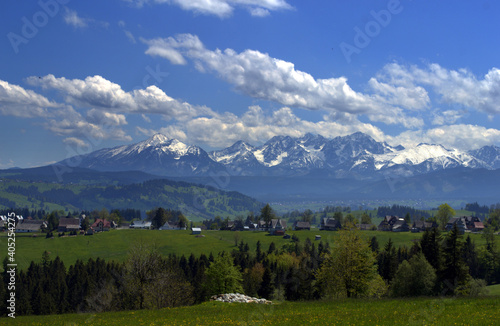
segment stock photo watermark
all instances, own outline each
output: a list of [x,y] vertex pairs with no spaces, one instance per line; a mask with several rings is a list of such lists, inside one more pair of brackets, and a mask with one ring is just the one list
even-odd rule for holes
[[16,221],[16,216],[13,212],[8,214],[6,222],[7,226],[7,257],[6,272],[8,276],[7,279],[7,305],[8,317],[15,318],[16,312],[16,271],[17,267],[16,258],[16,239],[15,235]]
[[402,5],[400,0],[389,0],[385,9],[379,11],[371,10],[370,15],[372,19],[367,22],[363,27],[355,26],[354,31],[355,33],[352,42],[341,42],[339,45],[341,51],[347,63],[351,63],[353,54],[359,55],[371,42],[375,38],[381,33],[383,29],[389,26],[394,16],[400,14],[404,8]]
[[10,32],[6,35],[10,43],[15,54],[18,54],[20,50],[19,47],[24,44],[25,45],[29,43],[29,41],[36,37],[41,29],[45,27],[49,22],[51,18],[53,18],[59,14],[63,6],[72,0],[39,0],[38,5],[41,9],[29,17],[24,16],[20,19],[22,24],[18,32]]

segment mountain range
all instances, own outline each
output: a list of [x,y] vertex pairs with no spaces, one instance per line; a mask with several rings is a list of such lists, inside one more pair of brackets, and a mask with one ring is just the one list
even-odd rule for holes
[[188,145],[176,139],[171,139],[159,133],[146,140],[135,144],[103,149],[57,163],[68,165],[72,162],[79,161],[79,167],[103,171],[141,171],[161,176],[176,177],[195,177],[212,176],[225,171],[232,176],[249,176],[260,177],[264,176],[285,177],[312,176],[318,177],[378,180],[389,176],[403,176],[408,177],[455,168],[496,170],[500,168],[500,148],[496,146],[487,146],[471,151],[462,151],[455,149],[448,149],[441,145],[423,143],[413,147],[392,146],[384,142],[379,142],[364,133],[358,132],[351,135],[329,139],[313,134],[307,134],[302,137],[276,136],[260,146],[254,146],[243,141],[239,141],[224,149],[208,152],[195,145]]

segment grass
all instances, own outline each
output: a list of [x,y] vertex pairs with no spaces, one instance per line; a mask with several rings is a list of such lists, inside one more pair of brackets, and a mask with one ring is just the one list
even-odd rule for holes
[[96,314],[75,314],[44,316],[34,316],[18,317],[13,320],[9,320],[9,325],[302,325],[488,325],[497,325],[500,321],[500,297],[488,297],[486,298],[423,298],[413,299],[351,300],[304,302],[286,302],[279,304],[268,305],[244,304],[233,304],[214,302],[208,302],[195,306],[169,309],[117,312],[111,312]]
[[495,296],[500,296],[500,284],[495,284],[497,285],[493,285],[487,286],[488,291],[488,295]]
[[[31,261],[40,262],[43,251],[49,252],[52,258],[59,256],[68,267],[78,259],[85,260],[99,258],[121,262],[126,259],[128,251],[138,242],[147,242],[156,245],[162,254],[190,255],[192,253],[197,256],[203,253],[207,255],[235,249],[235,239],[248,243],[251,251],[255,252],[257,242],[260,241],[262,250],[266,252],[270,244],[273,241],[278,249],[290,241],[278,236],[270,236],[265,232],[203,231],[204,237],[196,237],[190,234],[190,231],[156,230],[142,230],[124,229],[100,233],[90,236],[56,237],[52,239],[46,239],[44,234],[37,234],[37,238],[29,234],[16,234],[16,261],[20,269],[26,269]],[[362,234],[368,239],[376,235],[382,250],[390,237],[396,246],[408,246],[412,246],[412,241],[421,237],[421,233],[397,233],[377,231],[363,231]],[[288,231],[289,235],[296,234],[302,244],[308,237],[317,247],[320,242],[314,240],[316,235],[321,235],[324,243],[328,243],[333,246],[338,234],[337,232],[313,230],[309,231]],[[0,236],[0,252],[6,252],[7,246],[6,232]],[[485,243],[480,234],[471,234],[472,238],[479,247]]]

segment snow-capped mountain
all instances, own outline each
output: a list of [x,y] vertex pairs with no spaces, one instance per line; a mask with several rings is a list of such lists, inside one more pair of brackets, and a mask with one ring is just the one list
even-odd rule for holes
[[73,162],[81,161],[77,166],[103,171],[118,171],[137,170],[159,175],[172,176],[182,176],[201,175],[224,168],[219,164],[214,162],[204,150],[197,146],[189,146],[176,139],[169,139],[165,136],[161,134],[157,134],[146,140],[135,144],[122,146],[109,149],[103,149],[75,158],[71,158],[61,163],[70,165]]
[[469,152],[470,155],[488,164],[491,169],[499,169],[500,167],[500,147],[494,146],[485,146],[481,148],[476,150],[470,151]]
[[80,161],[79,166],[104,171],[138,170],[150,173],[168,176],[205,176],[222,171],[228,171],[231,175],[254,176],[294,176],[311,174],[328,177],[349,177],[372,178],[380,177],[386,174],[412,176],[452,168],[478,168],[495,169],[500,168],[500,148],[495,146],[487,146],[474,151],[465,152],[433,144],[422,144],[409,148],[398,146],[394,147],[384,142],[378,142],[368,135],[359,132],[351,135],[329,139],[311,133],[299,138],[287,136],[275,136],[260,147],[253,146],[241,140],[227,148],[209,153],[197,146],[187,145],[176,139],[168,139],[165,135],[157,134],[146,140],[135,144],[100,150],[62,162],[67,164]]

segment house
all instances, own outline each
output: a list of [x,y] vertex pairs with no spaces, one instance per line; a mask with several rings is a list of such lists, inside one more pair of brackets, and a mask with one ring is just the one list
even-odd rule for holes
[[47,227],[47,221],[33,220],[22,219],[24,220],[20,220],[16,226],[16,228],[15,232],[23,233],[32,232],[40,232],[41,230],[42,229]]
[[296,221],[294,225],[294,229],[297,230],[310,230],[311,227],[310,222]]
[[467,226],[465,217],[452,217],[448,222],[445,227],[447,231],[449,231],[453,229],[454,225],[456,225],[460,234],[462,234],[467,230]]
[[134,221],[130,224],[130,228],[139,229],[151,229],[152,225],[153,224],[149,221]]
[[334,231],[339,229],[342,227],[339,221],[333,218],[323,218],[321,221],[320,231],[321,230],[325,230]]
[[484,231],[484,227],[485,228],[483,223],[481,222],[474,222],[474,224],[472,228],[470,230],[473,232],[480,232]]
[[392,232],[408,232],[410,229],[405,219],[401,218],[400,218],[393,224],[392,228]]
[[105,219],[96,219],[96,221],[92,224],[91,228],[96,232],[108,231],[112,228],[116,228],[116,224],[112,221],[111,222]]
[[181,227],[178,223],[175,223],[167,222],[162,226],[161,225],[160,230],[186,230],[186,227],[184,226]]
[[[473,232],[481,232],[484,228],[484,226],[480,218],[479,217],[471,216],[463,216],[463,217],[465,220],[467,230],[469,230]],[[478,224],[479,228],[479,231],[474,231],[477,222],[481,224]],[[482,229],[481,227],[482,224]]]
[[197,235],[201,234],[201,230],[202,232],[201,228],[197,227],[195,227],[191,228],[191,230],[193,235]]
[[397,216],[387,215],[381,222],[378,226],[377,229],[380,231],[392,231],[395,223],[402,218],[401,218]]
[[411,228],[411,232],[415,233],[422,232],[429,230],[438,226],[436,222],[429,222],[421,220],[417,220],[419,221],[414,221]]
[[58,228],[58,232],[65,232],[78,231],[80,228],[80,219],[76,218],[60,218]]
[[272,235],[284,235],[287,226],[287,222],[285,220],[277,219],[272,219],[270,225],[269,229],[269,233]]
[[263,230],[264,231],[268,229],[268,225],[264,220],[260,220],[259,222],[258,220],[257,226],[259,230]]

